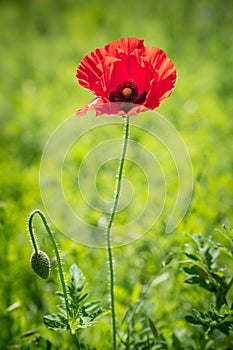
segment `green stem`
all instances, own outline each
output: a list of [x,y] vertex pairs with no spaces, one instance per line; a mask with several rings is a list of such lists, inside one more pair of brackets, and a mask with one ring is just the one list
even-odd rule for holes
[[36,238],[33,232],[32,223],[33,218],[34,214],[33,213],[35,212],[32,212],[29,217],[28,222],[29,233],[31,238],[32,243],[35,253],[38,254],[39,248],[39,246],[36,240]]
[[112,316],[112,326],[113,346],[113,350],[116,350],[116,316],[115,307],[114,284],[114,271],[113,256],[111,242],[112,239],[111,230],[114,220],[116,213],[120,195],[122,181],[125,158],[129,136],[129,117],[124,115],[124,131],[122,149],[119,166],[117,174],[116,191],[115,191],[113,208],[112,209],[106,229],[106,246],[108,254],[109,271],[110,279],[110,297]]
[[56,257],[58,268],[59,275],[61,283],[65,301],[67,316],[68,321],[69,319],[70,313],[69,308],[67,291],[65,283],[63,271],[61,258],[59,253],[58,244],[54,237],[54,236],[50,228],[44,215],[40,210],[36,209],[30,214],[28,222],[29,233],[32,240],[32,243],[35,250],[35,253],[38,254],[39,247],[37,242],[36,241],[33,231],[32,223],[34,215],[37,214],[40,216],[53,245],[54,250]]
[[79,341],[76,334],[77,333],[73,334],[75,333],[71,333],[72,337],[73,337],[74,343],[76,346],[77,350],[80,350],[81,349]]

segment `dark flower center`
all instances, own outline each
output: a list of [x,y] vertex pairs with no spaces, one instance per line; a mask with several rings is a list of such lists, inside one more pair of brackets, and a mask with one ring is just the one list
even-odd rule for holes
[[109,96],[110,103],[111,102],[124,102],[128,103],[141,104],[145,101],[146,97],[146,91],[139,95],[137,86],[134,82],[130,81],[126,81],[119,84],[116,90],[111,92]]

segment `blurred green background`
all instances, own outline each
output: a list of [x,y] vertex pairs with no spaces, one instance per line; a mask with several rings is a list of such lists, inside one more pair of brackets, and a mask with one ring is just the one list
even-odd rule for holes
[[[29,212],[37,207],[44,211],[38,182],[40,161],[44,146],[51,134],[60,123],[74,114],[75,110],[91,100],[93,96],[78,85],[75,76],[77,66],[83,56],[98,47],[102,47],[110,41],[122,37],[137,37],[145,40],[145,45],[161,47],[173,61],[177,69],[176,89],[166,102],[158,108],[158,112],[172,122],[184,140],[191,156],[195,180],[195,189],[189,212],[179,227],[169,236],[164,233],[164,216],[158,223],[143,239],[134,244],[115,250],[117,269],[117,309],[120,320],[127,305],[138,298],[142,284],[147,284],[159,273],[163,259],[171,248],[177,251],[177,262],[181,256],[187,233],[203,232],[206,236],[215,234],[222,224],[232,225],[232,179],[233,43],[233,4],[231,0],[170,0],[121,1],[93,0],[87,1],[63,0],[0,0],[0,27],[1,61],[0,132],[1,185],[0,212],[1,237],[0,252],[0,311],[1,335],[0,346],[3,350],[10,345],[23,343],[20,335],[29,330],[37,329],[40,334],[59,344],[59,338],[47,331],[42,324],[42,315],[55,310],[56,297],[52,293],[60,287],[56,283],[56,270],[46,283],[32,274],[29,265],[31,250],[25,226]],[[149,294],[151,316],[167,335],[176,327],[187,327],[182,318],[184,313],[190,310],[193,302],[204,304],[203,296],[183,285],[184,278],[178,264],[173,264],[167,281],[153,288]],[[108,301],[108,286],[105,251],[81,246],[76,244],[57,232],[66,272],[69,265],[76,262],[85,274],[93,294],[107,305]],[[94,344],[101,349],[109,337],[109,320],[105,319],[90,333]],[[41,245],[52,254],[52,249],[43,235],[44,230],[38,221]],[[172,192],[176,190],[176,180],[169,185],[168,204],[174,200]],[[77,166],[85,152],[85,144],[76,156]],[[95,137],[88,139],[89,147],[95,144]],[[143,182],[138,181],[139,192]],[[68,197],[72,197],[72,185]],[[111,169],[113,178],[115,164]],[[121,127],[116,134],[121,136]],[[95,220],[90,212],[90,221]],[[108,186],[114,186],[113,180]],[[144,122],[141,114],[142,128]],[[99,180],[101,192],[101,176]]]

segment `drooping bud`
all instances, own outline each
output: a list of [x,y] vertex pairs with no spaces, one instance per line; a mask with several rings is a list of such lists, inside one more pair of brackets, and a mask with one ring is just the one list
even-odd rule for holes
[[50,273],[51,269],[51,264],[50,260],[48,256],[45,252],[41,251],[37,251],[39,252],[34,252],[31,256],[30,262],[31,264],[32,270],[40,277],[44,279],[47,279]]

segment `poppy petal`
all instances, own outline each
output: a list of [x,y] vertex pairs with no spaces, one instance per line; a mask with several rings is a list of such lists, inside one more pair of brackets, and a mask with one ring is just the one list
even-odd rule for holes
[[123,52],[124,54],[128,56],[129,55],[136,49],[143,49],[144,51],[144,40],[142,40],[135,38],[123,38],[111,42],[103,48],[105,49],[107,55],[114,57],[118,55]]
[[158,73],[158,78],[161,79],[169,78],[173,83],[175,83],[176,77],[176,71],[173,63],[166,55],[164,51],[155,47],[145,47],[145,54],[147,57],[147,59]]
[[79,116],[85,116],[87,112],[92,110],[93,111],[97,111],[98,109],[97,105],[103,105],[105,103],[103,98],[98,97],[94,99],[93,99],[90,103],[85,105],[81,108],[76,111],[76,115]]
[[137,104],[127,103],[123,103],[107,102],[103,99],[99,97],[97,97],[88,104],[77,110],[76,113],[77,116],[85,116],[88,111],[93,111],[95,112],[97,117],[101,115],[105,114],[109,116],[120,115],[122,116],[129,115],[129,116],[137,114],[149,110],[149,108],[143,105]]
[[[103,48],[97,49],[84,57],[78,67],[76,75],[80,84],[94,93],[98,97],[90,103],[77,111],[77,115],[84,115],[87,110],[94,110],[98,116],[103,113],[108,115],[117,114],[122,115],[122,107],[124,103],[133,103],[139,107],[123,107],[123,113],[138,113],[144,109],[153,109],[159,106],[161,102],[165,101],[174,89],[174,85],[176,80],[176,70],[173,63],[167,56],[163,50],[155,47],[148,47],[144,46],[144,41],[136,38],[123,38],[111,42]],[[133,91],[131,97],[126,97],[122,92],[125,86]]]
[[104,58],[103,53],[104,55],[104,53],[103,49],[97,49],[88,55],[84,57],[78,67],[76,75],[80,84],[81,85],[85,88],[88,89],[97,95],[101,95],[102,94],[101,85],[97,84],[98,81],[100,81],[103,74],[100,64]]
[[159,104],[165,101],[170,95],[174,89],[175,87],[173,83],[168,79],[165,79],[158,82],[154,81],[151,88],[148,93],[144,104],[147,108],[154,109],[159,106]]

